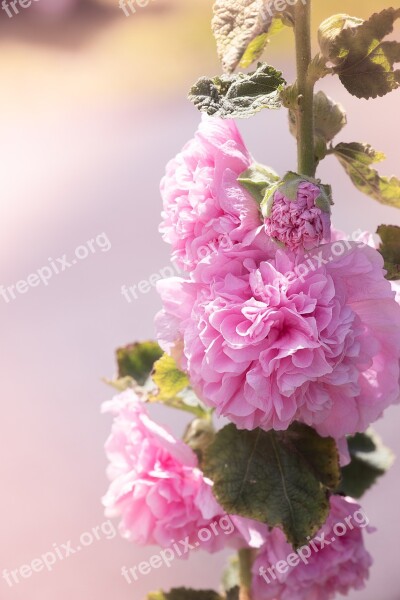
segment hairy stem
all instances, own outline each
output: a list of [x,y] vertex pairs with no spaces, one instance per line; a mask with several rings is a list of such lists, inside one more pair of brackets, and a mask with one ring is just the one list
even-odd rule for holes
[[252,600],[251,590],[252,574],[251,572],[253,559],[253,554],[251,549],[243,549],[238,552],[239,558],[239,569],[240,585],[239,600]]
[[295,34],[298,100],[297,115],[297,137],[298,159],[298,168],[299,174],[314,177],[316,169],[316,162],[314,148],[314,116],[313,105],[314,83],[308,76],[308,69],[311,62],[311,29],[310,31],[311,0],[297,0],[295,7]]

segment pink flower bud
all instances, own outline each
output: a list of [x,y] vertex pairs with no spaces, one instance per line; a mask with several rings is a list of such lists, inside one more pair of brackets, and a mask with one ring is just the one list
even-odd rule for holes
[[291,250],[303,249],[309,250],[322,244],[330,242],[330,202],[325,190],[310,181],[302,179],[295,181],[291,178],[287,183],[283,180],[264,204],[263,210],[266,233],[276,241],[282,244]]

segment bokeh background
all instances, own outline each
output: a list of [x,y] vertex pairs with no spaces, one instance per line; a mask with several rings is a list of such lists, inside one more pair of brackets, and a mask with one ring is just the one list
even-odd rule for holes
[[[69,540],[76,544],[81,534],[104,522],[100,499],[107,486],[103,445],[110,427],[110,418],[99,415],[100,403],[113,393],[100,379],[114,374],[114,348],[132,341],[153,338],[153,317],[160,304],[154,289],[128,304],[121,294],[121,285],[135,285],[169,264],[169,251],[157,232],[160,211],[159,182],[165,164],[194,132],[200,116],[186,100],[187,89],[200,75],[220,72],[210,28],[211,0],[154,0],[127,18],[115,1],[39,0],[12,18],[0,11],[0,285],[11,285],[64,254],[71,255],[76,247],[104,232],[112,244],[109,252],[97,252],[51,280],[8,303],[0,297],[1,397],[3,407],[0,423],[1,464],[0,469],[0,571],[16,569]],[[153,548],[137,548],[119,538],[97,541],[83,552],[56,564],[52,572],[38,573],[11,588],[0,578],[0,600],[109,600],[141,600],[149,590],[175,585],[216,586],[226,557],[223,553],[212,558],[199,552],[186,561],[154,572],[130,587],[120,575],[121,566],[132,566],[154,554]],[[351,595],[353,600],[400,600],[399,537],[400,461],[364,499],[365,511],[377,530],[367,541],[375,560],[368,589]],[[400,171],[399,146],[398,92],[371,103],[354,99],[332,77],[322,81],[324,89],[348,108],[349,123],[338,139],[345,141],[366,141],[388,154],[381,168],[388,174]],[[330,157],[320,169],[321,179],[334,185],[336,226],[350,233],[360,228],[374,231],[379,223],[400,224],[400,212],[375,203],[352,188],[340,166]],[[282,173],[295,167],[295,145],[287,130],[284,111],[264,112],[239,126],[254,156]],[[337,11],[364,17],[387,4],[379,0],[326,0],[315,3],[315,23]],[[265,59],[282,69],[289,80],[293,79],[291,32],[287,31],[272,40]],[[393,407],[375,427],[399,455],[399,407]],[[179,433],[185,420],[160,408],[157,416]]]

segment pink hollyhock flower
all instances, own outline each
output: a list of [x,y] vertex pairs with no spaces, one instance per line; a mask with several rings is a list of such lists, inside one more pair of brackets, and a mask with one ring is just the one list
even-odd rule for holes
[[317,199],[321,199],[321,188],[309,181],[303,180],[298,184],[296,200],[291,200],[285,194],[285,183],[281,184],[272,195],[265,208],[265,228],[268,235],[291,250],[302,248],[308,250],[330,241],[330,213],[329,202],[326,198],[320,206]]
[[321,247],[307,258],[301,253],[278,250],[274,258],[268,261],[244,260],[220,255],[215,261],[217,268],[208,265],[208,279],[186,281],[179,278],[158,282],[165,309],[156,319],[159,341],[168,352],[175,347],[180,366],[188,373],[195,390],[204,402],[232,421],[240,428],[287,429],[294,420],[313,426],[321,435],[338,438],[364,430],[382,414],[382,410],[399,399],[400,311],[389,283],[384,277],[383,260],[378,252],[367,246],[361,248],[351,242],[336,242]]
[[331,511],[327,521],[308,546],[302,547],[297,555],[287,542],[282,531],[276,528],[271,531],[253,566],[253,595],[258,600],[329,600],[335,597],[338,593],[346,595],[351,589],[362,590],[369,575],[369,569],[372,564],[372,559],[364,546],[362,529],[368,526],[368,519],[360,506],[350,499],[334,495],[330,500]]
[[186,539],[193,547],[201,547],[213,552],[229,545],[238,548],[248,545],[259,548],[264,541],[267,528],[263,525],[243,518],[226,515],[212,494],[212,482],[206,478],[198,467],[197,457],[187,445],[174,437],[150,418],[144,404],[132,390],[128,390],[103,405],[103,411],[115,415],[111,434],[106,444],[106,451],[109,461],[108,474],[111,480],[109,489],[103,500],[107,517],[121,517],[120,530],[123,537],[139,544],[156,544],[167,548]]
[[249,167],[252,161],[234,121],[208,117],[203,115],[202,121],[195,136],[167,166],[166,173],[161,183],[161,190],[164,207],[160,229],[164,240],[173,246],[173,258],[182,269],[189,271],[199,262],[210,254],[231,248],[236,244],[245,242],[247,235],[252,239],[262,223],[258,205],[254,199],[237,183],[238,176]]

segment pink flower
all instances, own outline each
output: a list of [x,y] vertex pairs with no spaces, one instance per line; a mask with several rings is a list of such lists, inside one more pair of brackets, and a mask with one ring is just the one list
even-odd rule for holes
[[321,188],[308,181],[303,180],[299,184],[297,190],[297,196],[295,200],[291,200],[285,196],[285,187],[284,183],[276,190],[267,205],[265,215],[265,225],[266,233],[277,241],[285,245],[288,249],[293,250],[303,248],[308,250],[330,241],[330,215],[329,202],[326,202],[326,206],[323,211],[316,201],[321,197]]
[[253,566],[253,593],[256,600],[329,600],[335,597],[338,593],[346,595],[351,589],[359,590],[364,588],[372,561],[371,556],[364,547],[362,529],[368,525],[368,519],[360,506],[350,499],[346,499],[339,496],[333,496],[330,500],[331,510],[327,521],[309,545],[299,549],[299,555],[295,554],[291,546],[287,543],[281,530],[277,528],[273,529]]
[[286,429],[295,419],[314,427],[321,435],[339,438],[365,429],[382,414],[382,410],[399,399],[400,312],[389,282],[384,278],[383,261],[378,252],[367,246],[361,248],[350,242],[335,242],[321,247],[307,258],[300,252],[294,253],[278,250],[274,259],[263,261],[221,255],[215,258],[216,268],[208,265],[206,275],[200,281],[176,279],[158,282],[165,309],[156,320],[160,344],[168,351],[176,347],[180,365],[189,375],[192,385],[203,401],[242,428]]
[[251,158],[233,121],[204,116],[195,136],[167,166],[166,173],[161,183],[161,190],[164,209],[162,215],[163,219],[160,228],[164,240],[173,246],[173,258],[182,269],[190,271],[204,258],[217,251],[231,248],[236,244],[244,242],[247,234],[251,239],[262,222],[258,205],[237,182],[237,177],[251,165]]
[[109,489],[103,500],[107,517],[121,517],[120,530],[124,538],[139,544],[155,544],[165,547],[171,547],[175,541],[179,548],[180,541],[187,540],[194,548],[199,546],[213,552],[229,545],[236,548],[248,545],[259,547],[265,541],[266,527],[253,521],[226,515],[213,496],[211,481],[205,478],[199,468],[196,455],[186,444],[174,437],[150,418],[143,403],[132,390],[128,390],[103,405],[103,411],[115,415],[111,434],[106,444],[106,451],[110,464],[107,471],[111,481]]

